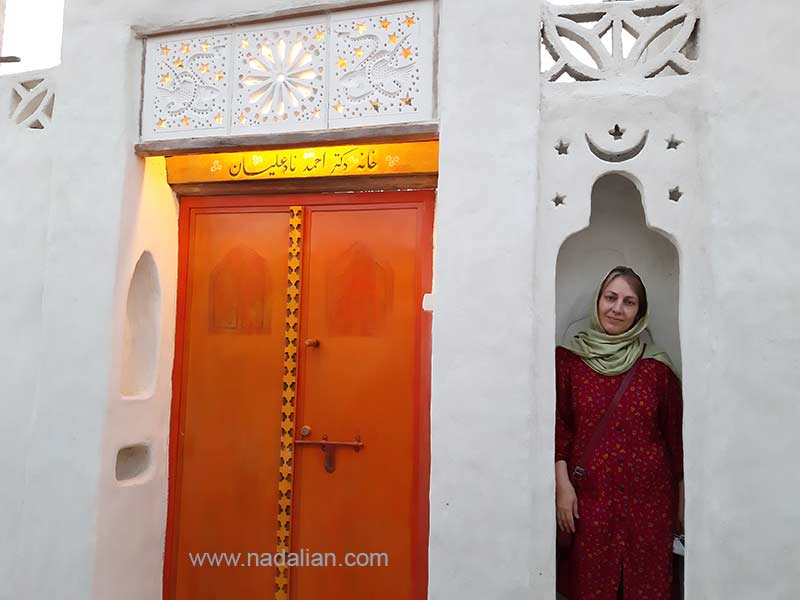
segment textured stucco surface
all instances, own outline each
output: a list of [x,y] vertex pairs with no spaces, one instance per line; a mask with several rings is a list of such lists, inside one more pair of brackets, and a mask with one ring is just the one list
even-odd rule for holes
[[[545,491],[535,473],[544,473],[547,461],[538,450],[543,441],[531,437],[530,423],[539,417],[532,413],[531,342],[533,335],[533,234],[536,181],[536,152],[538,77],[521,76],[538,63],[537,16],[539,3],[501,0],[492,3],[445,0],[441,3],[439,81],[441,133],[440,180],[437,198],[432,377],[431,450],[430,598],[467,600],[537,597],[550,586],[545,575],[548,547],[539,543],[542,532],[549,532],[551,497],[547,511],[533,510],[532,498]],[[513,96],[503,94],[513,84]]]
[[703,443],[696,445],[698,464],[696,475],[705,487],[692,493],[692,526],[696,539],[688,581],[696,598],[795,598],[800,596],[800,542],[800,503],[794,501],[800,489],[800,469],[797,465],[797,403],[800,386],[800,216],[798,212],[798,125],[796,100],[800,94],[797,66],[796,6],[780,0],[753,3],[711,0],[707,4],[706,34],[708,82],[704,102],[709,116],[704,165],[709,217],[708,241],[711,298],[708,309],[711,337],[707,354],[709,391],[702,404]]
[[[445,600],[551,598],[553,585],[553,343],[556,333],[556,261],[562,241],[589,225],[591,185],[608,170],[621,171],[638,184],[647,223],[678,248],[680,341],[685,397],[688,556],[687,600],[799,597],[800,470],[795,467],[797,396],[800,368],[797,176],[796,42],[793,6],[783,0],[744,2],[705,0],[700,42],[702,63],[694,76],[644,82],[621,91],[608,84],[560,84],[539,90],[537,0],[441,0],[439,91],[441,174],[436,218],[435,297],[432,388],[430,598]],[[167,441],[174,334],[177,202],[164,181],[163,162],[138,160],[131,151],[137,139],[141,46],[130,26],[157,27],[307,6],[306,0],[229,0],[225,2],[76,0],[66,3],[62,65],[44,73],[57,91],[54,124],[44,131],[19,130],[0,113],[0,278],[0,378],[3,382],[0,467],[0,599],[153,600],[160,598],[166,502]],[[145,249],[152,253],[159,271],[162,309],[159,368],[151,398],[124,401],[119,394],[125,295],[135,264]],[[653,141],[633,162],[610,170],[579,144],[586,131],[597,137],[623,119],[632,134],[650,129]],[[154,464],[141,478],[121,487],[114,480],[114,460],[120,446],[149,442]],[[680,153],[666,154],[655,145],[673,132],[687,141]],[[560,162],[552,146],[562,136],[574,137],[570,162]],[[15,77],[0,77],[0,102],[7,102]],[[677,205],[664,198],[677,183],[686,194]],[[549,202],[555,192],[568,194],[564,207]]]

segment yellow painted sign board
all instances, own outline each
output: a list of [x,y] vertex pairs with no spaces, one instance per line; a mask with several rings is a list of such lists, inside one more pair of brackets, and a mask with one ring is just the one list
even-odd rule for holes
[[171,184],[324,177],[376,175],[433,174],[438,173],[438,141],[433,141],[398,143],[341,145],[337,146],[177,156],[167,158],[167,180]]

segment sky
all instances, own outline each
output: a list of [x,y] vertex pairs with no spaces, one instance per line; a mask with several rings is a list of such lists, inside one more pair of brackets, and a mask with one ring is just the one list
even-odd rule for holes
[[22,63],[0,64],[0,75],[52,67],[60,63],[64,0],[6,0],[6,12],[1,54],[22,57]]

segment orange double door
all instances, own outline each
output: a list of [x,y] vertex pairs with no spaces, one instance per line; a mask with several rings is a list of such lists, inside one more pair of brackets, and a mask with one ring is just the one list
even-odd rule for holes
[[169,600],[372,600],[422,600],[427,594],[430,318],[422,309],[423,295],[431,290],[433,192],[381,193],[181,199],[178,319],[170,455],[170,488],[164,590]]

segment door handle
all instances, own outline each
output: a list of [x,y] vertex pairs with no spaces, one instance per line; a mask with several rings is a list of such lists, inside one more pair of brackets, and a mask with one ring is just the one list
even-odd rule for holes
[[[324,461],[325,469],[329,474],[335,472],[335,452],[337,447],[348,448],[352,448],[355,452],[359,452],[364,445],[359,435],[355,435],[353,442],[334,441],[328,440],[327,434],[323,434],[321,440],[317,441],[312,440],[294,439],[295,446],[319,446],[323,451],[325,455]],[[304,425],[300,433],[307,428],[310,434],[310,427]]]
[[318,348],[320,345],[320,341],[317,339],[312,339],[306,339],[304,343],[305,346],[308,347]]

